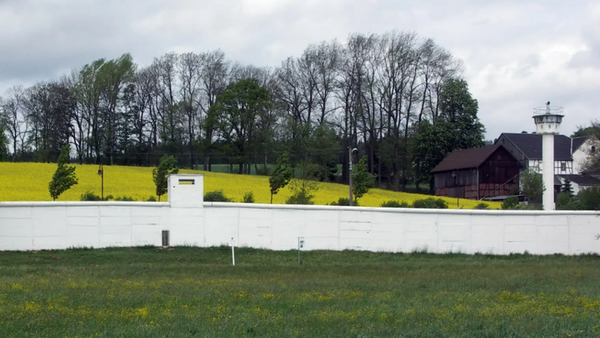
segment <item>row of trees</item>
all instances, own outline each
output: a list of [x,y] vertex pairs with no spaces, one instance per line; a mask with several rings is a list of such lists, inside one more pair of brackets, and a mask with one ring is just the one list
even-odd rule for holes
[[309,162],[320,167],[318,179],[326,181],[336,178],[337,164],[342,163],[342,179],[347,181],[348,149],[358,147],[361,154],[366,156],[368,171],[377,176],[378,183],[393,189],[404,189],[408,182],[428,182],[431,178],[429,172],[449,151],[483,145],[484,129],[477,116],[478,107],[461,75],[461,64],[447,51],[429,39],[422,39],[410,32],[391,32],[381,35],[352,34],[344,44],[333,41],[308,46],[300,56],[287,58],[277,67],[258,67],[231,62],[221,50],[199,53],[165,54],[146,67],[137,66],[129,53],[112,60],[98,59],[55,80],[40,82],[30,87],[14,86],[6,92],[0,103],[1,147],[9,147],[10,160],[54,161],[65,143],[73,146],[73,155],[78,162],[133,165],[156,165],[164,154],[173,154],[181,166],[211,170],[211,164],[226,163],[241,173],[250,173],[252,164],[259,173],[285,152],[292,163]]

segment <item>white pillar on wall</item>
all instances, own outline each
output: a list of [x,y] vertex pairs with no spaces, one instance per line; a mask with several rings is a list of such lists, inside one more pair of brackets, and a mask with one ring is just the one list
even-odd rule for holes
[[554,135],[560,133],[560,125],[564,116],[562,107],[554,107],[550,106],[550,102],[547,102],[546,106],[535,108],[533,117],[536,125],[536,133],[542,135],[542,176],[544,185],[543,200],[543,210],[555,210],[554,195]]
[[204,233],[204,205],[203,200],[204,188],[203,175],[179,174],[168,176],[168,198],[170,206],[169,211],[169,222],[168,226],[165,230],[170,230],[170,245],[180,245],[203,246],[205,242]]

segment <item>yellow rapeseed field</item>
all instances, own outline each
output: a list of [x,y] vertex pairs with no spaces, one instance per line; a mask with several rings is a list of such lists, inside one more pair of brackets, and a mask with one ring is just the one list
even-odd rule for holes
[[[18,163],[0,162],[0,201],[48,201],[52,200],[48,191],[48,185],[56,168],[56,163]],[[111,195],[116,198],[124,196],[131,197],[139,201],[146,200],[151,196],[155,196],[155,188],[152,178],[152,167],[116,166],[104,166],[104,196]],[[205,192],[217,190],[222,190],[226,196],[240,202],[246,192],[253,192],[256,203],[270,203],[270,197],[268,177],[217,173],[182,169],[181,173],[204,173]],[[89,190],[100,196],[101,184],[101,178],[97,175],[98,165],[75,165],[78,184],[62,194],[58,200],[63,201],[78,201],[83,193]],[[360,206],[380,206],[383,202],[391,200],[404,201],[411,203],[415,200],[430,197],[424,195],[396,192],[379,189],[373,189],[359,200]],[[325,205],[344,197],[348,197],[348,185],[325,183],[319,183],[319,189],[314,194],[314,200],[316,205]],[[274,196],[273,204],[283,204],[292,193],[287,186]],[[480,202],[460,199],[459,204],[460,208],[471,209]],[[446,198],[450,208],[457,208],[457,200],[453,198]],[[500,204],[487,202],[491,208],[499,208]],[[161,200],[166,201],[168,196],[164,195]]]

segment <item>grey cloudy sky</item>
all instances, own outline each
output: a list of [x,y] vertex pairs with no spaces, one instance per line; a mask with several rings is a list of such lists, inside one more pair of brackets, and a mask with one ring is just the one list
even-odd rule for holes
[[352,33],[382,33],[394,30],[415,32],[424,38],[431,38],[463,61],[465,68],[464,76],[474,97],[479,101],[479,115],[487,130],[487,139],[496,138],[502,132],[533,131],[532,110],[549,100],[565,109],[563,133],[567,134],[597,118],[600,104],[600,2],[583,0],[506,0],[500,1],[484,0],[426,0],[420,1],[386,0],[155,0],[0,0],[0,94],[13,84],[29,85],[39,80],[50,80],[101,57],[115,58],[128,51],[139,65],[145,65],[167,52],[205,51],[221,48],[231,60],[259,66],[278,66],[287,56],[298,56],[309,44],[336,39],[342,42]]

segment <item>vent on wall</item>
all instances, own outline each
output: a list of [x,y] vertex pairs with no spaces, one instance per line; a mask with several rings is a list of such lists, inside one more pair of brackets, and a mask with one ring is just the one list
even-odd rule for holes
[[178,181],[180,186],[181,185],[193,185],[195,184],[195,180],[193,179],[180,179]]

